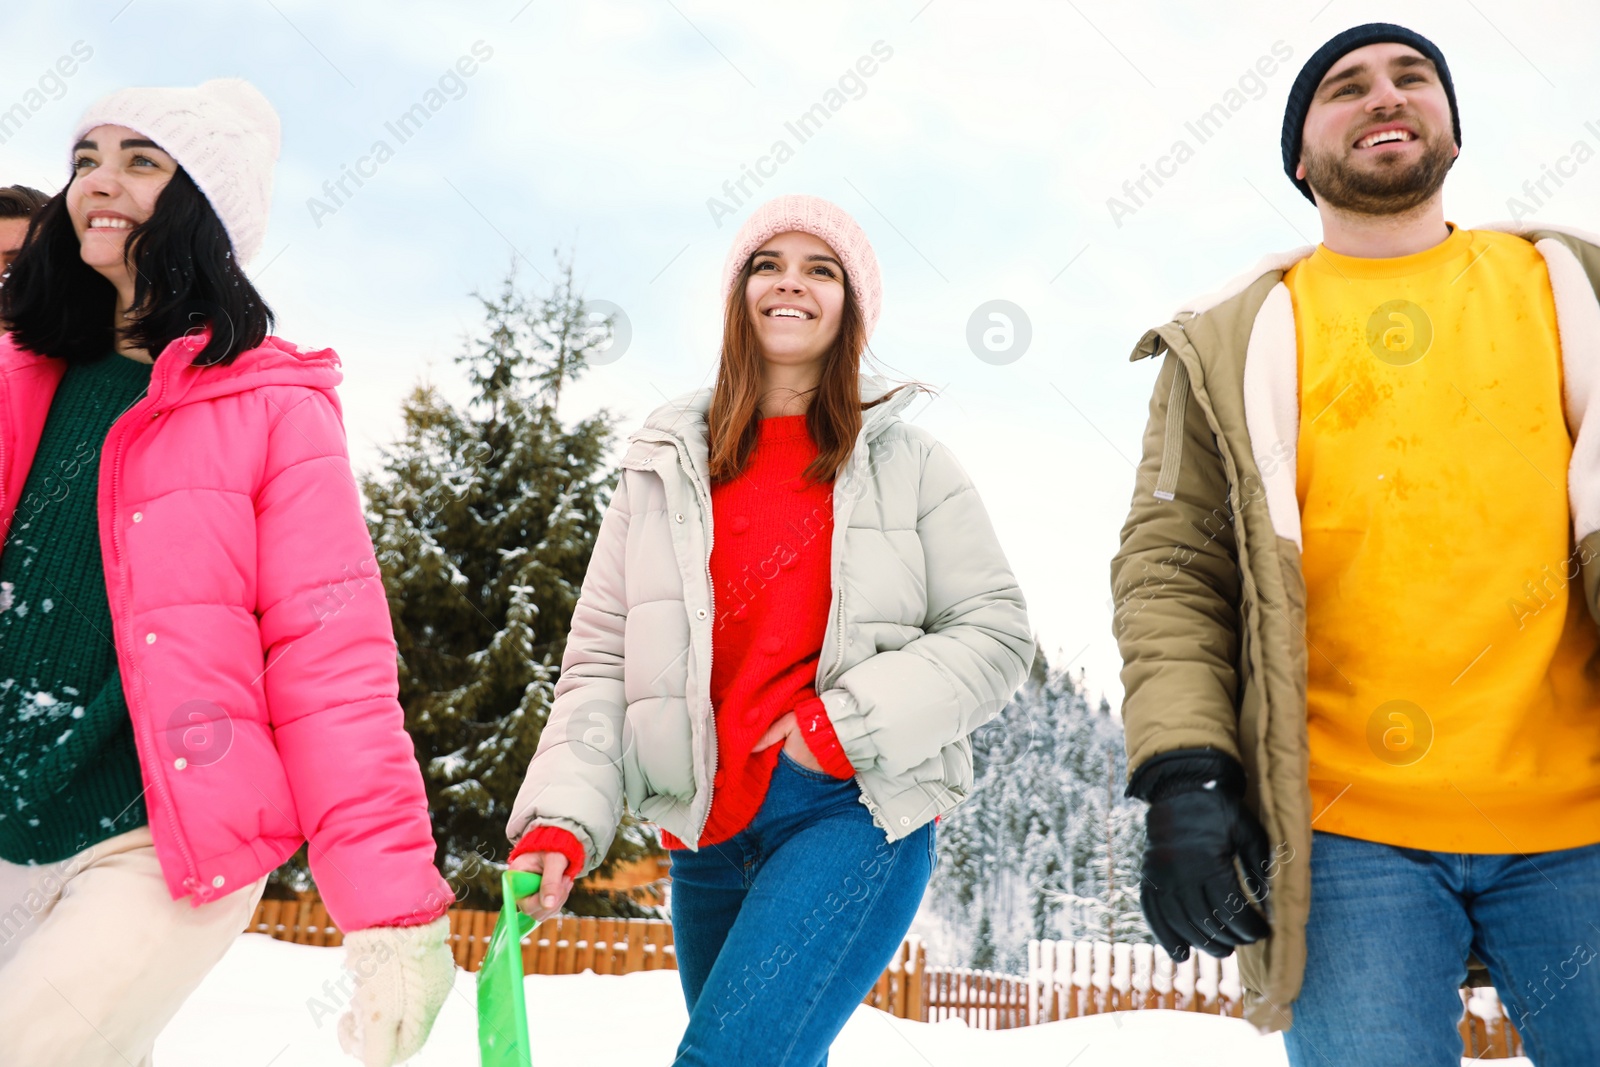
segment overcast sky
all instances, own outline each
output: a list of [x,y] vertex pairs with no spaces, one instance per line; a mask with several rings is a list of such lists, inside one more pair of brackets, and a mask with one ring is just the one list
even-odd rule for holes
[[[571,249],[585,295],[620,305],[632,326],[631,345],[572,394],[568,416],[609,405],[630,430],[661,400],[710,381],[720,326],[717,274],[734,232],[756,203],[780,192],[820,194],[849,210],[868,232],[883,268],[886,302],[871,348],[885,368],[943,390],[911,415],[955,450],[981,490],[1051,657],[1087,670],[1090,687],[1119,702],[1118,659],[1109,628],[1108,564],[1128,502],[1155,364],[1128,364],[1130,346],[1190,295],[1215,288],[1267,252],[1318,241],[1317,214],[1280,172],[1278,141],[1284,98],[1298,68],[1326,38],[1361,21],[1400,21],[1437,41],[1451,66],[1462,111],[1463,153],[1446,187],[1447,217],[1466,226],[1509,217],[1514,195],[1534,217],[1600,231],[1600,6],[1545,1],[1164,3],[911,0],[785,5],[675,0],[468,3],[110,0],[106,2],[7,4],[0,36],[0,111],[22,103],[27,119],[0,144],[0,182],[60,188],[75,119],[99,93],[130,85],[190,85],[220,75],[249,78],[278,108],[285,128],[267,240],[253,269],[287,339],[340,352],[347,375],[342,389],[355,465],[368,468],[397,432],[400,398],[423,375],[455,389],[451,357],[477,318],[471,290],[494,288],[514,258],[530,285],[553,273],[552,249]],[[1020,307],[1032,330],[1027,350],[980,358],[968,343],[969,319],[993,299]],[[1522,190],[1548,167],[1569,174],[1536,203]],[[402,142],[387,125],[420,103],[428,118]],[[323,189],[349,169],[368,175],[335,201]],[[829,118],[797,136],[798,118],[821,103]],[[90,54],[66,79],[50,73],[76,49]]]

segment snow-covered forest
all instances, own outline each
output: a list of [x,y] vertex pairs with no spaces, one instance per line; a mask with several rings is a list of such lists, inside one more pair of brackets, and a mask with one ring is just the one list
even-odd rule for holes
[[1143,843],[1143,803],[1123,798],[1126,764],[1121,725],[1103,698],[1092,703],[1080,675],[1050,666],[1038,651],[1032,677],[1004,711],[974,736],[975,787],[965,804],[940,826],[938,867],[913,931],[926,939],[931,961],[1025,973],[1028,939],[1101,939],[1144,942],[1151,940],[1139,910],[1139,864]]

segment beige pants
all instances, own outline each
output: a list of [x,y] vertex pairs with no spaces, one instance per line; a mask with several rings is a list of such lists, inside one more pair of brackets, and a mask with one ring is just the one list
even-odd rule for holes
[[147,826],[108,839],[60,863],[31,867],[0,862],[0,1067],[148,1067],[156,1038],[244,928],[262,894],[266,878],[198,908],[169,896]]

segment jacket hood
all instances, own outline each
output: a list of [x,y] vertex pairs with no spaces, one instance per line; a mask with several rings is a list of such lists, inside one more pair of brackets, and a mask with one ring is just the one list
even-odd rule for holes
[[[339,358],[332,349],[304,349],[279,337],[268,336],[260,346],[243,351],[231,364],[205,367],[192,366],[193,357],[204,347],[208,335],[203,334],[172,340],[157,358],[149,392],[163,409],[248,391],[264,386],[293,385],[330,391],[342,381]],[[0,337],[0,375],[39,373],[64,374],[66,363],[18,347],[9,333]]]
[[152,377],[151,394],[162,407],[172,407],[250,391],[263,386],[299,386],[325,390],[334,389],[342,380],[339,357],[332,349],[304,349],[281,338],[269,335],[260,346],[241,352],[231,364],[196,368],[191,362],[195,354],[205,346],[204,336],[192,338],[181,338],[168,345],[156,362],[156,369]]

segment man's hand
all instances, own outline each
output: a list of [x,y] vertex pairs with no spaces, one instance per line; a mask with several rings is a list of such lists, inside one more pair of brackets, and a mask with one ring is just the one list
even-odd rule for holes
[[[1265,901],[1272,853],[1263,827],[1242,805],[1244,771],[1232,757],[1213,749],[1191,749],[1160,754],[1139,767],[1127,792],[1150,802],[1140,902],[1153,935],[1175,961],[1187,960],[1192,946],[1218,958],[1231,954],[1235,947],[1268,937],[1272,930],[1266,917],[1246,895],[1245,887],[1257,901]],[[1243,888],[1235,864],[1236,857],[1246,874]]]

